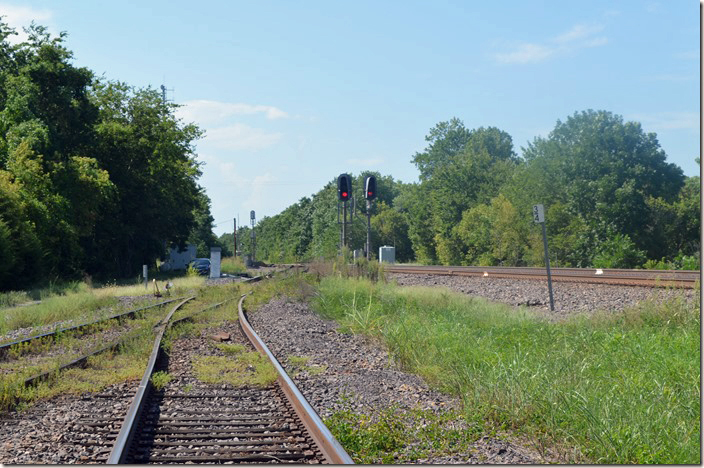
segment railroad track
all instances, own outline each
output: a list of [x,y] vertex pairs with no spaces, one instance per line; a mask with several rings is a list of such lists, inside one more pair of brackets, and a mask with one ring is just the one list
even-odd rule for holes
[[39,342],[51,342],[55,341],[57,336],[68,334],[78,335],[93,327],[105,322],[112,320],[122,321],[126,319],[132,319],[138,316],[139,313],[150,309],[157,308],[184,298],[180,297],[121,313],[110,316],[90,322],[68,327],[61,328],[53,331],[32,336],[6,343],[0,345],[0,361],[7,359],[12,349],[20,349],[23,347],[28,347],[32,344]]
[[[701,271],[651,270],[603,269],[551,268],[552,281],[556,281],[619,285],[628,286],[694,288],[696,283],[701,279]],[[470,276],[494,278],[529,279],[547,279],[545,268],[519,267],[484,267],[462,266],[422,266],[384,265],[384,271],[390,273],[423,274],[457,276]]]
[[[189,384],[185,387],[174,384],[157,391],[153,385],[153,375],[158,370],[171,372],[171,360],[175,364],[188,359],[178,353],[186,353],[185,346],[172,349],[168,356],[162,351],[161,340],[167,326],[167,318],[159,329],[147,369],[123,421],[116,420],[114,412],[85,415],[79,422],[82,432],[81,439],[105,446],[107,440],[112,449],[109,455],[104,447],[96,460],[110,463],[255,463],[259,462],[318,463],[352,463],[351,459],[332,436],[283,370],[249,325],[242,305],[244,295],[238,305],[242,341],[249,339],[251,349],[256,349],[269,358],[279,374],[275,383],[262,386],[234,386],[230,384]],[[179,374],[183,382],[195,382],[194,377]],[[170,318],[178,306],[169,313]]]

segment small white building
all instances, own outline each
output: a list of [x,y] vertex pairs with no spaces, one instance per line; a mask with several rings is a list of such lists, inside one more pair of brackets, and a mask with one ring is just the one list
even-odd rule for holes
[[178,247],[169,249],[169,253],[167,259],[161,266],[161,271],[185,270],[190,262],[196,258],[196,246],[192,244],[187,244],[186,249],[182,251],[178,249]]

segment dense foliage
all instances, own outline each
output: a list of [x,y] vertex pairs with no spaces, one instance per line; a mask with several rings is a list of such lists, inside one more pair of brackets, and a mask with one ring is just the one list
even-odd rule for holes
[[193,143],[202,133],[195,125],[181,123],[174,116],[175,105],[164,101],[155,89],[137,89],[122,83],[96,78],[90,69],[74,66],[72,53],[63,46],[65,34],[52,38],[43,27],[34,25],[28,29],[28,39],[19,45],[8,41],[16,32],[0,21],[0,290],[17,289],[43,281],[92,275],[123,277],[139,274],[142,264],[152,265],[164,252],[166,246],[191,241],[214,241],[208,198],[196,182],[201,172],[195,158]]
[[[648,268],[699,269],[700,177],[685,177],[678,166],[668,163],[654,133],[645,133],[638,122],[624,122],[622,117],[609,112],[589,110],[573,114],[564,122],[559,121],[547,138],[537,138],[522,149],[522,157],[516,155],[510,134],[493,127],[468,130],[458,118],[437,124],[426,137],[429,146],[411,158],[420,171],[420,182],[407,185],[377,173],[379,200],[372,203],[372,253],[382,245],[395,245],[397,260],[460,265],[542,265],[544,261],[540,228],[532,222],[531,207],[539,203],[545,206],[552,264],[563,267]],[[278,262],[290,262],[337,255],[340,241],[335,178],[311,198],[304,198],[278,215],[264,219],[257,225],[257,258]],[[358,206],[348,233],[348,246],[353,249],[363,248],[366,240],[366,207],[361,190],[366,172],[352,178]],[[245,252],[250,252],[248,227],[239,235]]]

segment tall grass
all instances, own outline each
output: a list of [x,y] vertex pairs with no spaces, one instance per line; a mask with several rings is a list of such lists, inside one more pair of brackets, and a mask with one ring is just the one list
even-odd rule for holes
[[242,273],[246,273],[247,270],[242,257],[225,257],[221,259],[221,272],[234,275]]
[[[3,308],[0,302],[0,334],[4,334],[11,330],[39,327],[69,320],[88,320],[98,318],[96,312],[107,307],[114,306],[118,303],[117,296],[147,296],[148,300],[157,299],[153,297],[155,290],[153,283],[149,283],[147,288],[141,283],[121,286],[113,285],[108,285],[98,288],[94,288],[83,282],[73,282],[59,288],[55,286],[36,292],[26,293],[22,295],[18,293],[8,294],[3,297],[28,298],[37,297],[41,299],[41,303],[18,307],[16,301],[5,300],[8,306]],[[182,277],[171,279],[173,287],[170,291],[170,295],[175,296],[184,294],[188,291],[202,287],[206,280],[202,277]],[[166,282],[162,281],[158,285],[160,292],[165,293],[164,287]]]
[[573,462],[612,463],[700,463],[700,327],[699,306],[677,298],[661,304],[647,302],[622,313],[575,319],[564,323],[550,323],[524,310],[519,310],[435,288],[398,288],[362,280],[325,278],[314,306],[324,315],[336,319],[352,331],[369,334],[385,342],[396,359],[409,370],[419,374],[438,388],[462,397],[469,418],[490,420],[495,427],[519,430],[532,437],[537,446],[546,445],[564,450],[563,459]]

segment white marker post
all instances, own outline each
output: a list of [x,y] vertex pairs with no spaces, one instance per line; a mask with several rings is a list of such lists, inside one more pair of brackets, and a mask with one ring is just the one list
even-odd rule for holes
[[534,222],[542,225],[542,231],[543,237],[545,258],[547,273],[549,290],[550,306],[550,310],[554,312],[554,305],[552,284],[549,258],[548,251],[548,247],[545,223],[544,207],[541,203],[533,206],[533,216]]

